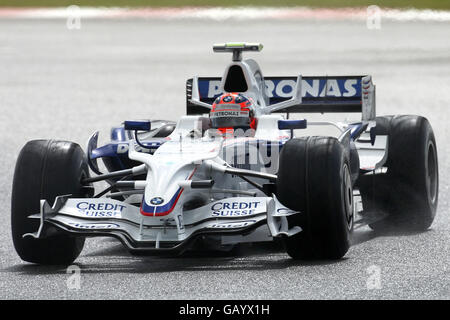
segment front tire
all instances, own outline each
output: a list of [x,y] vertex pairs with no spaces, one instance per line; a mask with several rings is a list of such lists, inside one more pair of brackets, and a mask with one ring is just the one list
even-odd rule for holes
[[46,140],[35,140],[27,143],[20,152],[16,165],[13,182],[11,207],[12,211],[11,219],[12,233],[14,246],[19,256],[25,261],[39,264],[52,265],[69,265],[79,256],[84,244],[84,237],[75,237],[59,232],[47,238],[37,239],[28,237],[23,238],[24,233],[32,233],[37,231],[40,223],[38,219],[29,219],[28,215],[40,213],[40,199],[46,199],[51,206],[57,196],[70,194],[74,197],[86,197],[88,194],[81,184],[81,180],[88,176],[88,167],[82,150],[78,144],[64,141]]
[[350,237],[353,226],[353,195],[349,161],[343,146],[337,139],[330,137],[307,137],[288,141],[283,147],[280,156],[279,168],[277,182],[277,196],[282,204],[301,213],[288,217],[289,227],[300,226],[303,231],[284,240],[287,253],[294,259],[338,259],[344,256],[350,247]]

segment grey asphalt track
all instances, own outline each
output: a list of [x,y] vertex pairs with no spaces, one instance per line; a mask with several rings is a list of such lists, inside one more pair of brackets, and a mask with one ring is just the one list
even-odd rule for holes
[[[0,23],[0,209],[0,299],[7,299],[246,299],[396,299],[450,299],[450,217],[449,213],[450,131],[450,24],[444,23],[411,22],[395,23],[382,22],[381,30],[368,30],[364,21],[298,21],[284,22],[264,21],[242,22],[130,20],[83,20],[81,30],[68,30],[64,20],[24,20],[2,19]],[[354,244],[344,259],[332,262],[294,262],[283,252],[267,246],[245,247],[235,256],[135,257],[128,254],[116,240],[88,239],[84,250],[75,263],[81,268],[81,286],[79,290],[69,290],[66,283],[69,276],[64,269],[31,265],[20,260],[13,249],[10,230],[10,196],[15,160],[21,147],[30,139],[51,138],[71,140],[83,144],[94,130],[101,131],[100,142],[106,142],[110,127],[126,119],[141,118],[161,118],[176,119],[184,113],[185,97],[185,79],[194,75],[221,75],[230,55],[212,53],[212,42],[237,41],[261,41],[265,46],[262,53],[246,55],[257,59],[266,75],[307,75],[372,74],[377,87],[377,114],[419,114],[428,117],[435,131],[440,164],[440,188],[438,213],[432,228],[428,232],[412,234],[375,234],[367,226],[355,232]],[[368,289],[367,284],[373,266],[380,268],[380,289]]]

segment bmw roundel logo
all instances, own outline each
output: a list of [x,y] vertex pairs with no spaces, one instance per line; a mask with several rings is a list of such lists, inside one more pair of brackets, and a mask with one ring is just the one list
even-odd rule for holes
[[164,201],[164,199],[160,197],[155,197],[151,199],[150,202],[151,204],[155,205],[159,205],[163,203]]
[[226,96],[223,98],[223,102],[231,102],[233,98],[232,96]]
[[241,103],[247,100],[246,99],[246,98],[240,94],[235,98],[235,102],[237,103]]

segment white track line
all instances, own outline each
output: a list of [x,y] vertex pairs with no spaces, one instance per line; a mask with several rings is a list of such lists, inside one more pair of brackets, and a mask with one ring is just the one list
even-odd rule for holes
[[[367,19],[367,8],[341,8],[337,9],[321,8],[295,7],[288,8],[284,7],[279,8],[269,7],[236,7],[228,8],[222,7],[200,8],[193,7],[173,8],[124,8],[76,7],[72,6],[67,8],[0,8],[0,18],[50,19],[67,18],[75,16],[81,18],[142,18],[165,19],[190,19],[213,20],[221,21],[226,20],[305,20],[309,19],[324,20],[330,20]],[[450,22],[450,11],[437,10],[401,9],[389,9],[385,8],[380,10],[380,18],[395,21],[431,21]]]

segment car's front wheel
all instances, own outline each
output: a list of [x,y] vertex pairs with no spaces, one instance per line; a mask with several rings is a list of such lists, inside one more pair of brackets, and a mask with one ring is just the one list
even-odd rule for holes
[[337,139],[330,137],[307,137],[288,141],[283,147],[280,156],[279,168],[277,182],[277,196],[282,204],[301,213],[288,217],[289,227],[300,226],[303,231],[284,240],[287,252],[293,259],[323,258],[328,259],[337,259],[343,257],[350,247],[350,236],[353,228],[354,212],[353,193],[349,160],[343,146]]
[[79,255],[84,245],[84,238],[71,236],[67,234],[57,233],[46,238],[38,239],[22,236],[26,233],[33,233],[37,231],[40,223],[38,219],[29,219],[29,215],[40,213],[40,199],[46,199],[51,206],[57,196],[70,194],[74,197],[88,197],[88,192],[81,184],[81,180],[89,175],[88,168],[83,151],[78,144],[64,141],[48,140],[35,140],[27,143],[20,152],[16,164],[13,182],[11,210],[11,224],[14,247],[21,258],[25,261],[40,264],[48,264],[67,265],[73,262]]

